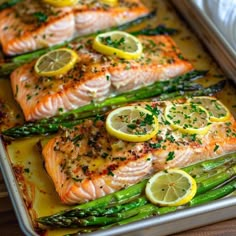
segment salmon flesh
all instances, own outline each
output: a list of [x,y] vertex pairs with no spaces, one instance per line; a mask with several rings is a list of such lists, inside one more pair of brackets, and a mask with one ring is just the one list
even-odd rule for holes
[[69,45],[73,49],[77,51],[80,59],[73,69],[64,75],[56,77],[42,77],[37,75],[34,70],[35,61],[17,68],[11,75],[11,82],[13,91],[15,98],[22,108],[26,120],[36,120],[57,115],[61,112],[65,112],[93,102],[100,101],[112,95],[117,94],[139,88],[143,86],[149,85],[157,81],[164,81],[187,72],[193,69],[192,65],[188,60],[184,59],[172,38],[166,35],[146,36],[138,36],[143,46],[143,54],[139,59],[131,60],[126,60],[113,56],[106,56],[93,50],[92,45],[93,38],[89,37]]
[[175,168],[187,166],[193,163],[217,157],[224,154],[236,151],[236,122],[232,115],[226,122],[216,122],[212,124],[207,134],[203,135],[197,134],[192,135],[188,134],[184,134],[168,125],[163,114],[166,106],[171,103],[169,101],[160,102],[142,103],[136,104],[152,111],[158,118],[159,124],[159,130],[158,134],[148,141],[144,142],[131,143],[120,140],[108,134],[105,128],[105,122],[101,120],[88,120],[72,129],[66,129],[50,140],[43,148],[43,153],[46,169],[53,181],[56,189],[63,203],[68,204],[73,204],[85,202],[98,198],[134,184],[158,171],[170,168]]
[[140,0],[123,0],[119,1],[119,5],[113,7],[103,4],[99,1],[83,0],[75,6],[69,7],[58,8],[45,4],[40,1],[32,0],[24,0],[11,7],[0,12],[0,43],[5,54],[13,56],[12,55],[20,54],[61,43],[74,38],[78,36],[92,33],[129,22],[149,13],[149,9],[140,2]]

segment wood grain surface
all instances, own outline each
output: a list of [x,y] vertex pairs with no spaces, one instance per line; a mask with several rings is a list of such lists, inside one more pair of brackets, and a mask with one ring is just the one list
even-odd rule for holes
[[[0,174],[0,236],[22,236],[24,235],[21,230],[19,226],[14,212],[12,206],[11,202],[9,198],[2,178],[1,173]],[[236,235],[236,218],[229,220],[225,221],[214,224],[199,228],[175,234],[171,234],[174,236],[232,236]]]

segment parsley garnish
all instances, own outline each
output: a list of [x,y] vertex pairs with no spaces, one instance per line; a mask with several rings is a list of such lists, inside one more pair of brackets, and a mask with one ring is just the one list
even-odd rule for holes
[[167,161],[173,160],[175,157],[175,153],[173,152],[169,152],[166,160]]
[[107,37],[100,37],[100,40],[105,44],[114,48],[119,48],[123,47],[124,49],[125,43],[125,39],[126,38],[122,37],[118,39],[113,39],[109,36]]
[[141,121],[140,126],[152,125],[154,122],[154,120],[153,115],[147,114],[146,115],[143,121]]
[[216,144],[214,150],[215,153],[218,149],[219,147],[219,145]]
[[108,170],[108,174],[106,175],[114,176],[114,173],[110,170]]
[[156,149],[161,148],[161,144],[159,143],[149,143],[149,146],[152,148]]
[[128,124],[127,126],[128,128],[133,130],[137,128],[137,125],[135,124]]
[[48,16],[41,12],[35,12],[33,15],[37,20],[39,23],[42,23],[47,21],[48,17]]
[[152,113],[153,115],[158,116],[160,113],[160,109],[159,111],[158,107],[153,107],[149,105],[146,105],[145,108],[146,109]]

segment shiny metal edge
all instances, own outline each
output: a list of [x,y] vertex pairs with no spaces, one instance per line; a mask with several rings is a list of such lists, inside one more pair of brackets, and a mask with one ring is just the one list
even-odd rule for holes
[[[122,226],[114,227],[113,228],[92,233],[82,234],[88,236],[109,236],[113,235],[132,236],[148,236],[159,235],[157,236],[167,235],[218,222],[224,220],[231,219],[236,217],[236,196],[215,201],[209,204],[199,206],[187,209],[179,210],[176,212],[161,216],[157,216]],[[194,31],[210,51],[214,58],[220,65],[227,76],[236,82],[236,66],[235,62],[236,58],[236,54],[220,32],[210,20],[206,14],[200,10],[194,2],[194,0],[170,0],[187,20],[194,30]],[[1,138],[0,136],[0,168],[12,202],[19,225],[23,233],[28,236],[38,236],[31,223],[31,220],[23,200],[14,175],[9,158],[7,154]]]
[[86,236],[113,236],[117,235],[128,236],[151,236],[155,235],[162,236],[180,232],[209,224],[236,217],[236,196],[222,199],[206,204],[186,209],[179,210],[173,213],[171,213],[161,216],[156,216],[143,220],[126,225],[117,227],[107,230],[103,230],[99,232],[86,234]]
[[233,48],[228,42],[224,36],[204,11],[200,9],[194,0],[171,0],[172,3],[181,14],[187,21],[193,29],[200,39],[201,42],[207,47],[214,58],[218,63],[223,70],[226,75],[227,76],[236,83],[236,52]]
[[24,234],[28,236],[37,236],[37,234],[34,230],[32,223],[31,225],[31,220],[27,210],[19,188],[18,189],[18,184],[14,173],[7,153],[1,137],[0,138],[0,167],[2,175],[8,191],[13,207],[14,210],[21,229]]

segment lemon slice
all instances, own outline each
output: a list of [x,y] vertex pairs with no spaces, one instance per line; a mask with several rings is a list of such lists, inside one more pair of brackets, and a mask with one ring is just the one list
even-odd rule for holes
[[112,32],[103,33],[96,36],[93,42],[93,48],[97,51],[103,54],[112,56],[113,55],[114,55],[120,58],[127,59],[137,59],[141,56],[142,52],[142,45],[138,38],[128,33],[121,31],[110,31]]
[[159,172],[150,178],[146,186],[145,192],[147,197],[153,204],[157,204],[163,206],[178,206],[183,205],[189,202],[195,195],[197,190],[197,186],[196,182],[189,174],[182,170],[176,169],[170,169],[168,170]]
[[134,142],[139,142],[146,141],[150,139],[155,136],[158,131],[158,121],[156,117],[152,113],[145,109],[139,106],[126,106],[114,110],[109,114],[106,120],[106,128],[109,134],[117,138],[125,141]]
[[172,104],[167,106],[165,110],[165,117],[172,127],[177,129],[185,133],[194,134],[206,134],[208,131],[210,127],[209,119],[209,115],[207,111],[202,107],[198,105],[190,103],[187,103],[183,104]]
[[208,112],[209,113],[210,121],[215,122],[222,122],[227,121],[230,117],[230,112],[226,106],[218,100],[216,98],[205,96],[201,96],[203,97],[194,97],[189,99],[189,102],[194,103],[200,105],[205,108]]
[[44,2],[53,6],[58,7],[72,6],[78,3],[78,0],[43,0]]
[[51,51],[41,56],[37,61],[34,68],[36,73],[41,76],[55,76],[67,73],[69,70],[73,68],[75,64],[78,60],[78,56],[76,52],[70,49],[66,48],[60,48],[62,49],[57,49],[53,51]]
[[106,4],[112,6],[113,6],[117,5],[118,1],[119,0],[100,0],[101,3]]

